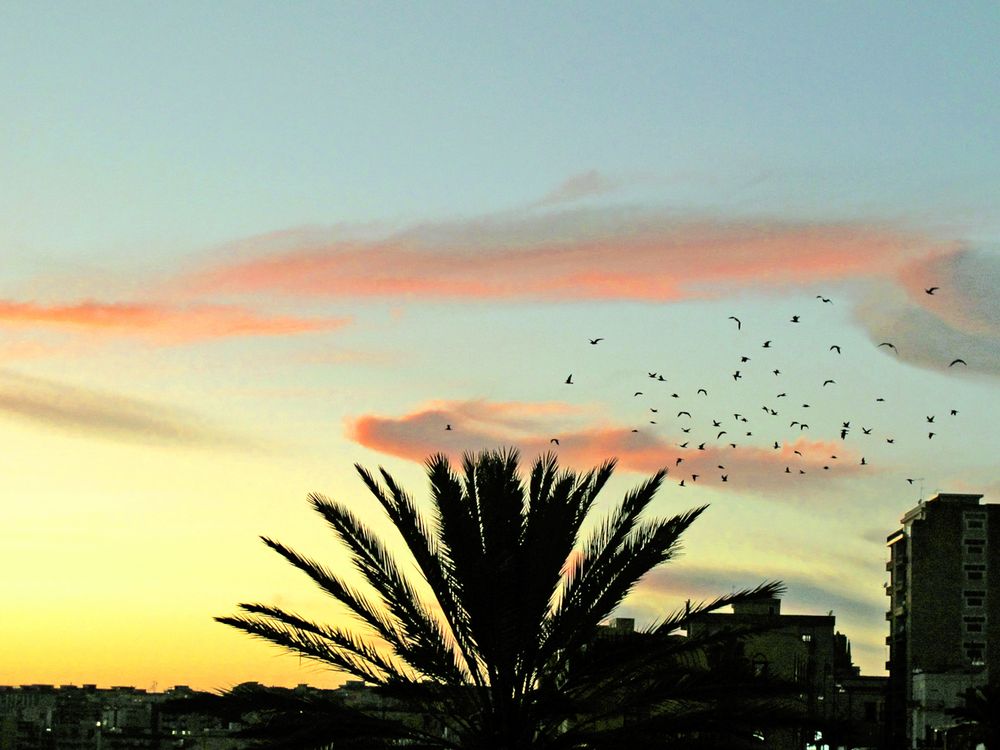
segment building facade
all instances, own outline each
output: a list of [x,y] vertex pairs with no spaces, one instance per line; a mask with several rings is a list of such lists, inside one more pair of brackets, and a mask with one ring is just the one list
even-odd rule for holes
[[889,743],[892,748],[916,748],[942,746],[945,730],[955,723],[946,712],[960,704],[959,693],[967,688],[987,684],[991,670],[996,677],[1000,671],[1000,504],[981,504],[982,494],[938,494],[904,514],[900,528],[887,538],[890,555],[886,592],[890,601],[887,613],[889,657],[886,667],[890,674],[887,701]]

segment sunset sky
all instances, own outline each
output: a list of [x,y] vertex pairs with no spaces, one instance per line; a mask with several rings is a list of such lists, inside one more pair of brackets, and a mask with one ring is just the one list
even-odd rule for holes
[[262,533],[338,566],[344,557],[305,499],[310,490],[347,500],[379,530],[387,530],[352,465],[385,466],[420,499],[427,496],[421,461],[429,454],[517,444],[527,460],[552,448],[566,467],[583,469],[616,455],[620,468],[598,511],[664,464],[671,472],[654,508],[661,516],[711,503],[685,539],[685,553],[647,577],[619,612],[646,624],[681,605],[765,580],[786,581],[785,612],[835,615],[865,672],[880,674],[885,657],[884,540],[907,509],[936,492],[975,492],[1000,501],[997,455],[1000,363],[1000,6],[993,2],[937,3],[418,3],[5,3],[0,14],[0,684],[55,683],[223,688],[242,682],[336,685],[342,678],[212,621],[242,601],[274,603],[318,619],[343,620],[339,609],[257,539]]

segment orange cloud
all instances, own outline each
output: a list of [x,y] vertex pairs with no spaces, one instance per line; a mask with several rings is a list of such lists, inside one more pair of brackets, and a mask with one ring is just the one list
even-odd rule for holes
[[[618,457],[620,468],[648,474],[667,466],[670,478],[742,491],[765,492],[800,487],[798,483],[854,476],[867,467],[861,467],[857,456],[840,443],[802,439],[780,445],[779,450],[746,444],[734,448],[728,443],[705,444],[703,450],[695,447],[680,448],[677,438],[616,427],[566,429],[564,416],[581,416],[579,409],[561,404],[490,403],[482,401],[440,402],[401,417],[361,416],[348,425],[348,437],[367,448],[419,462],[436,451],[453,455],[503,445],[516,445],[527,457],[555,449],[565,464],[579,467],[595,465],[610,457]],[[558,446],[550,442],[553,437],[559,440]]]
[[270,236],[228,249],[236,257],[184,281],[203,291],[248,293],[269,290],[298,295],[473,300],[628,300],[661,301],[714,296],[743,287],[769,288],[849,278],[893,277],[910,261],[953,253],[957,246],[893,229],[859,224],[799,224],[770,221],[740,222],[678,220],[666,214],[580,210],[541,215],[417,226],[390,237],[372,240],[318,240],[313,231],[296,243],[295,232],[283,237]]
[[275,317],[263,316],[243,308],[217,305],[199,305],[180,308],[153,304],[105,303],[90,301],[69,305],[41,305],[36,303],[0,300],[0,326],[17,327],[52,327],[100,334],[133,336],[170,344],[231,337],[285,335],[335,329],[348,323],[347,319],[332,319],[318,320],[284,316]]

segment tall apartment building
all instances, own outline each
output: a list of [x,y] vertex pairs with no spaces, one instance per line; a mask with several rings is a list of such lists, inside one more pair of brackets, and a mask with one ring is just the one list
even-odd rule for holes
[[890,554],[886,592],[891,601],[888,612],[889,684],[887,699],[888,726],[891,748],[923,748],[943,745],[945,730],[955,722],[945,711],[960,704],[959,694],[967,688],[987,683],[990,673],[1000,677],[1000,504],[981,504],[982,494],[938,494],[907,512],[901,519],[902,527],[887,538]]

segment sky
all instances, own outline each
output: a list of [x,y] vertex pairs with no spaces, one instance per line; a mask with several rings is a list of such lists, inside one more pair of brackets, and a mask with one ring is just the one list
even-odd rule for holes
[[648,575],[618,612],[647,624],[682,605],[767,580],[785,581],[784,612],[835,615],[865,673],[879,674],[885,659],[885,540],[906,510],[937,492],[974,492],[998,502],[995,443],[1000,415],[1000,143],[1000,8],[994,3],[442,3],[7,3],[0,6],[0,650],[0,684],[56,683],[223,688],[242,683],[337,685],[342,678],[212,621],[245,600],[277,604],[321,620],[345,622],[343,613],[257,539],[264,534],[337,566],[347,565],[330,532],[306,505],[309,491],[348,501],[380,534],[390,532],[352,466],[386,467],[419,499],[428,496],[422,461],[429,455],[515,444],[526,461],[554,449],[564,467],[582,470],[616,455],[619,468],[596,511],[600,515],[661,465],[670,469],[652,512],[667,515],[711,504],[685,537],[684,554]]

